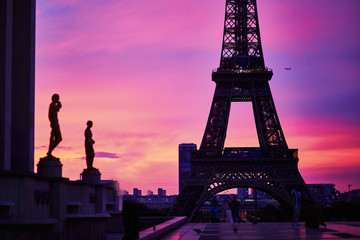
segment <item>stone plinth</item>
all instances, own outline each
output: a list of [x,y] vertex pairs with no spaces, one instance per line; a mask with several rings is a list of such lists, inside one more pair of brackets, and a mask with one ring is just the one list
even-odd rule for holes
[[59,158],[57,158],[53,156],[45,156],[47,157],[40,158],[40,160],[38,164],[37,163],[38,171],[38,175],[42,177],[49,178],[61,178],[62,176],[62,165]]
[[92,168],[88,169],[84,169],[82,173],[82,181],[88,183],[100,183],[101,178],[101,174],[99,170],[95,168]]

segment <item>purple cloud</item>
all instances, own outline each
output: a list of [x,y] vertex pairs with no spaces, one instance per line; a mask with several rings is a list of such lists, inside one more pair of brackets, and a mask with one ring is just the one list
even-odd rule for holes
[[119,154],[107,152],[95,152],[95,156],[101,158],[109,158],[118,159],[123,157],[124,156]]

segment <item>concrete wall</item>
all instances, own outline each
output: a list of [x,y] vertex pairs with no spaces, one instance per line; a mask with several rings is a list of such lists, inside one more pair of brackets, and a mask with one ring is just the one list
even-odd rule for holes
[[11,171],[15,173],[26,173],[33,172],[34,168],[34,87],[35,83],[34,79],[35,67],[35,0],[2,0],[0,4],[0,22],[2,27],[0,29],[0,124],[0,170]]
[[[116,184],[88,184],[81,181],[70,181],[66,178],[48,179],[39,178],[36,174],[22,175],[17,175],[10,173],[1,173],[0,178],[0,239],[49,239],[55,240],[78,239],[106,239],[107,232],[123,232],[123,225],[122,216],[116,204],[117,192]],[[110,205],[112,211],[107,211],[107,205]],[[4,238],[1,236],[8,236]]]
[[12,0],[2,0],[0,3],[0,26],[2,26],[0,29],[0,171],[5,170],[9,171],[11,167],[10,161],[11,151],[11,103],[12,69],[12,9]]

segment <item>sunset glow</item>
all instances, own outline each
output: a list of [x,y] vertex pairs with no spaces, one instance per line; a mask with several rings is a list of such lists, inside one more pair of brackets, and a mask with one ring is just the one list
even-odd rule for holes
[[[133,188],[156,191],[160,187],[167,190],[167,194],[178,194],[178,145],[185,142],[200,145],[208,116],[216,83],[211,81],[211,71],[219,66],[222,40],[225,0],[128,0],[37,0],[36,39],[35,163],[46,154],[49,142],[50,128],[47,113],[52,94],[58,93],[63,106],[59,113],[59,118],[63,139],[53,153],[63,163],[63,176],[76,180],[85,167],[84,132],[87,120],[92,120],[95,155],[94,167],[99,168],[103,179],[118,179],[122,188],[131,192]],[[278,115],[289,147],[299,149],[299,170],[307,183],[334,183],[336,189],[346,192],[350,183],[353,189],[360,188],[360,66],[360,2],[356,0],[320,0],[314,1],[258,0],[260,31],[266,66],[273,69],[274,74],[270,84]],[[243,116],[239,109],[230,114],[231,131],[227,144],[237,147],[256,146],[253,116]],[[283,70],[290,67],[291,71]]]

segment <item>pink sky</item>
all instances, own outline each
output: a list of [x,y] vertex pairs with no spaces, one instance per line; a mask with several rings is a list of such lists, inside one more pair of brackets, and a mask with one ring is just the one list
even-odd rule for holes
[[[100,169],[103,179],[118,179],[122,188],[131,192],[133,188],[156,191],[159,186],[166,189],[168,194],[178,194],[178,144],[192,142],[199,146],[206,123],[215,87],[211,79],[211,71],[219,66],[222,38],[225,0],[133,0],[129,1],[117,0],[37,0],[36,51],[36,78],[35,161],[46,154],[50,129],[47,117],[48,106],[53,93],[59,93],[63,106],[59,114],[63,140],[53,154],[60,157],[63,164],[63,176],[75,180],[86,166],[84,158],[83,135],[87,119],[94,122],[93,133],[96,155],[94,166]],[[359,77],[360,73],[360,18],[358,11],[360,4],[358,0],[337,1],[333,0],[301,1],[275,0],[258,0],[260,28],[266,65],[274,70],[274,75],[270,84],[280,120],[289,148],[299,148],[299,170],[307,183],[335,183],[338,190],[345,191],[351,183],[353,189],[360,188],[360,95]],[[233,103],[226,146],[244,147],[257,145],[252,111],[249,104]],[[284,71],[284,67],[291,67],[292,71]]]

